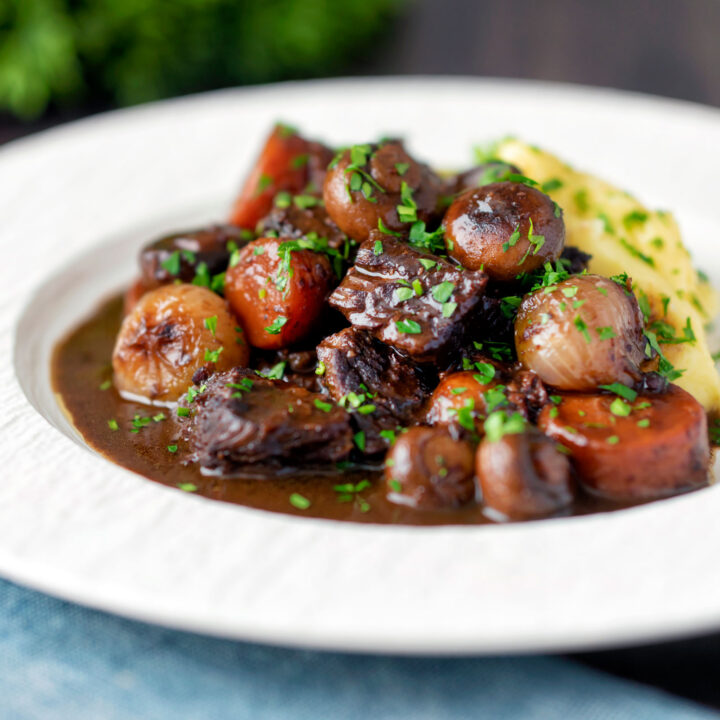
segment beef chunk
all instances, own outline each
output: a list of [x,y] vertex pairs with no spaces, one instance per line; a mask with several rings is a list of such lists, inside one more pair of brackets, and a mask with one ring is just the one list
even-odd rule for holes
[[233,243],[238,247],[244,246],[252,237],[251,233],[229,225],[215,225],[207,228],[170,235],[153,242],[145,247],[140,253],[140,264],[143,282],[149,287],[172,282],[177,279],[187,282],[193,281],[203,263],[209,277],[225,270],[228,264],[230,255],[228,244]]
[[299,206],[294,199],[282,207],[277,206],[260,222],[260,232],[264,234],[270,232],[274,232],[281,237],[296,239],[314,234],[319,238],[325,238],[328,242],[328,246],[334,249],[342,249],[347,238],[332,220],[318,198],[317,203],[311,207]]
[[229,473],[246,464],[277,461],[292,465],[335,462],[347,458],[353,446],[349,415],[342,409],[329,402],[327,397],[281,381],[262,378],[252,371],[238,368],[213,375],[207,382],[206,389],[195,398],[197,412],[191,424],[189,440],[199,462],[204,468]]
[[393,431],[414,422],[431,388],[422,370],[412,361],[375,339],[366,331],[355,328],[346,329],[325,339],[317,349],[318,359],[325,365],[321,381],[333,399],[351,411],[353,422],[358,429],[364,433],[366,454],[374,454],[388,448],[390,435],[382,437],[380,431]]
[[565,264],[566,270],[571,274],[579,274],[588,268],[589,262],[593,256],[573,246],[565,246],[560,256],[562,260],[567,261]]
[[519,369],[508,383],[506,389],[506,396],[509,403],[529,421],[535,423],[542,408],[551,402],[546,386],[538,375],[531,370]]
[[442,258],[417,251],[407,244],[382,233],[371,233],[370,238],[361,245],[354,265],[328,301],[344,314],[353,326],[368,329],[379,339],[419,361],[432,361],[450,354],[463,339],[481,303],[487,281],[486,275],[479,271],[465,271]]
[[319,379],[316,373],[317,365],[317,355],[315,350],[297,350],[281,349],[277,351],[258,353],[253,367],[260,373],[264,375],[270,374],[274,379],[281,379],[317,393],[320,389]]

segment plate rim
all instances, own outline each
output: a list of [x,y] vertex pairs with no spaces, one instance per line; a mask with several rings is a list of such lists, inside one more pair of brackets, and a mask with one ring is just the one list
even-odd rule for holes
[[[277,644],[361,652],[378,651],[401,654],[471,654],[509,652],[526,652],[608,646],[683,635],[720,626],[720,610],[709,612],[699,625],[697,618],[677,623],[660,634],[649,627],[630,638],[626,630],[620,632],[621,637],[614,637],[607,631],[592,639],[578,635],[560,642],[527,639],[520,643],[504,641],[496,642],[486,641],[480,649],[471,637],[466,648],[456,639],[451,647],[444,647],[436,641],[405,642],[401,648],[392,642],[383,646],[382,639],[368,636],[366,644],[358,637],[350,639],[332,633],[324,637],[316,629],[291,637],[285,629],[273,634],[272,628],[266,626],[257,632],[249,628],[233,630],[180,617],[168,620],[167,612],[143,612],[142,607],[133,607],[129,599],[116,603],[88,585],[83,591],[72,591],[73,583],[78,587],[78,579],[70,577],[64,580],[62,572],[42,570],[26,560],[17,565],[0,546],[0,568],[3,574],[15,581],[78,603],[144,621],[225,637]],[[654,103],[658,106],[671,106],[679,111],[708,112],[713,123],[720,121],[720,109],[680,100],[586,85],[514,79],[443,76],[392,76],[379,78],[335,78],[328,80],[297,81],[247,88],[225,89],[97,114],[8,143],[0,149],[0,169],[8,155],[25,152],[26,148],[36,148],[49,140],[53,142],[67,134],[72,135],[93,126],[122,122],[131,112],[135,118],[152,114],[169,106],[202,103],[209,98],[283,93],[289,87],[297,89],[363,84],[389,86],[411,83],[419,86],[448,83],[532,89],[548,89],[565,94],[586,96],[611,95],[622,100],[631,99],[642,104]],[[445,528],[388,527],[382,526],[382,533],[422,534],[446,532]],[[346,524],[323,520],[284,517],[282,522],[332,526]],[[488,532],[486,528],[452,526],[456,534]],[[493,534],[508,534],[520,530],[516,524],[493,529]],[[45,280],[23,297],[22,312],[28,305],[28,300],[41,290]],[[17,349],[13,327],[11,368],[14,375]],[[584,523],[586,518],[571,518],[564,520],[553,520],[549,523]],[[378,534],[378,526],[361,526],[360,532]],[[213,500],[193,497],[187,501],[217,504]],[[622,511],[623,514],[643,512],[645,507]],[[59,271],[56,264],[51,271],[53,276]],[[242,508],[239,512],[262,513]],[[678,498],[663,503],[675,503],[682,500]],[[48,575],[56,580],[46,582]]]

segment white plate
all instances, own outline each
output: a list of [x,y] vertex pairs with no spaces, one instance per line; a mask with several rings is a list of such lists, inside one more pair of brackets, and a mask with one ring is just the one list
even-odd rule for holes
[[[670,637],[720,626],[720,488],[714,487],[681,497],[618,513],[507,526],[422,528],[355,525],[281,516],[210,501],[156,485],[87,451],[62,416],[48,386],[50,348],[61,333],[92,310],[97,300],[131,278],[136,247],[154,233],[223,215],[271,122],[280,117],[336,144],[402,133],[419,156],[446,167],[468,165],[472,143],[514,133],[635,192],[648,204],[675,210],[700,266],[720,281],[716,176],[720,161],[720,112],[699,106],[609,91],[526,82],[407,78],[303,83],[207,94],[99,116],[8,145],[0,153],[0,231],[5,255],[0,293],[2,411],[0,415],[0,572],[7,577],[78,602],[144,620],[231,637],[286,644],[369,651],[453,653],[579,648]],[[13,369],[9,361],[13,329],[19,318]]]

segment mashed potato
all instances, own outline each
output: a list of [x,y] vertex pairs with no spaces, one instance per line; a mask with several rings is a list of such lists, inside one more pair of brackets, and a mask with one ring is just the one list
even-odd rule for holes
[[593,255],[589,271],[607,276],[628,273],[645,312],[650,311],[650,323],[666,323],[665,332],[680,338],[695,336],[692,342],[662,343],[661,347],[666,357],[682,374],[675,382],[696,397],[710,413],[720,411],[720,380],[708,346],[705,325],[713,319],[718,309],[718,295],[703,276],[694,269],[674,218],[667,212],[649,210],[627,193],[595,177],[575,170],[548,153],[513,139],[501,141],[494,153],[497,157],[520,168],[523,174],[539,182],[544,191],[563,208],[567,234],[566,243]]

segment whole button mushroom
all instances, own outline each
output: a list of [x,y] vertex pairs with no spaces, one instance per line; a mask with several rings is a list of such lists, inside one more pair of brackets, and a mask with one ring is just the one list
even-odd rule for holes
[[385,474],[388,498],[392,502],[424,510],[434,510],[458,507],[473,500],[475,492],[472,446],[467,442],[457,439],[445,428],[414,427],[399,436],[394,446],[387,456]]
[[513,281],[519,274],[531,272],[560,256],[565,243],[565,227],[559,207],[546,195],[537,189],[518,182],[502,181],[469,190],[458,197],[447,210],[443,223],[445,229],[448,254],[466,268],[474,270],[482,269],[493,280],[504,282]]
[[325,179],[323,197],[328,214],[343,232],[357,241],[366,241],[371,231],[384,228],[392,232],[409,233],[412,224],[417,221],[428,222],[436,217],[442,185],[440,179],[426,165],[419,163],[407,153],[401,142],[392,141],[378,145],[356,145],[340,154],[330,165]]
[[[476,458],[476,472],[486,513],[490,518],[498,520],[527,520],[556,514],[570,507],[574,498],[574,494],[570,464],[567,457],[558,450],[555,442],[531,426],[525,426],[519,415],[514,415],[502,422],[517,424],[513,432],[505,432],[498,436],[489,426],[485,437],[478,448]],[[505,413],[499,412],[490,417],[500,418],[505,417]]]

